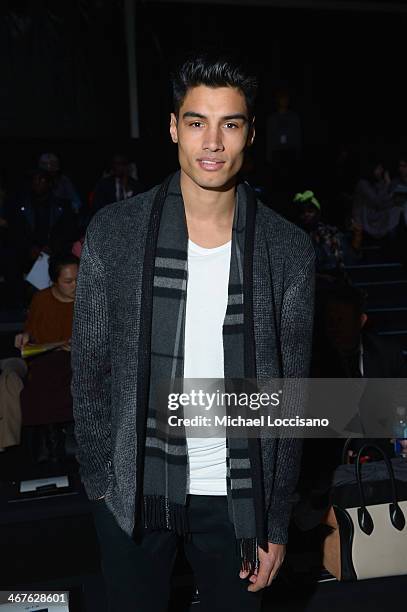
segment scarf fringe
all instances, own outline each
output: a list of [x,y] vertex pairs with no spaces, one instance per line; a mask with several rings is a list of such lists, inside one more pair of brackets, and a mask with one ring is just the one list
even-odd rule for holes
[[144,528],[153,530],[164,529],[174,530],[178,535],[185,535],[188,531],[188,524],[186,510],[185,506],[177,503],[171,502],[165,496],[157,496],[150,495],[144,496],[143,511],[144,509],[143,520]]
[[[167,497],[149,495],[143,497],[143,520],[144,528],[153,530],[166,529],[175,531],[178,535],[185,536],[189,535],[188,523],[186,510],[186,506],[169,501]],[[237,540],[238,552],[240,558],[242,571],[255,571],[259,566],[257,538],[241,538]]]
[[242,538],[238,540],[239,551],[241,562],[241,570],[253,572],[258,569],[259,565],[258,552],[258,547],[257,538]]

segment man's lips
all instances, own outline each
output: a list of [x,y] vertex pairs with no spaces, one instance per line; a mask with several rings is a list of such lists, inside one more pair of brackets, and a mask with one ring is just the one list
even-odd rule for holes
[[201,168],[208,171],[215,171],[220,169],[224,167],[225,161],[224,161],[217,159],[205,158],[201,158],[197,160]]

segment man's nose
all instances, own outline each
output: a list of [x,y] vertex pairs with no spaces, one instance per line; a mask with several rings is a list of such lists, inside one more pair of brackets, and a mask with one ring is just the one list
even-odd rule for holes
[[210,128],[206,131],[205,138],[203,144],[203,149],[212,151],[213,152],[225,149],[224,148],[222,134],[222,130],[216,127],[212,127],[214,128]]

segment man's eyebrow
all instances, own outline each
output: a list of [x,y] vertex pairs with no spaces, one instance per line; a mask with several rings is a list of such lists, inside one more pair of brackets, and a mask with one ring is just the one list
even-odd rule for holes
[[240,119],[244,121],[244,122],[248,122],[248,117],[244,114],[240,113],[236,113],[236,114],[229,115],[222,117],[222,120],[233,120]]
[[187,117],[194,118],[200,118],[204,119],[208,118],[204,115],[200,113],[192,111],[188,111],[184,113],[183,114],[183,118],[189,118]]
[[[224,116],[220,119],[223,121],[237,120],[238,119],[245,121],[243,122],[248,122],[248,118],[245,114],[239,113],[235,113],[235,114]],[[208,118],[204,115],[200,113],[192,111],[187,111],[181,116],[184,118],[197,118],[206,119]]]

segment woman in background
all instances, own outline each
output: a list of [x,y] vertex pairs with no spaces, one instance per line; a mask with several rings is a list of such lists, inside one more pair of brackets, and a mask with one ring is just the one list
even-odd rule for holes
[[70,253],[66,255],[51,257],[49,265],[49,276],[53,283],[51,287],[37,292],[33,297],[23,333],[16,336],[15,341],[16,348],[21,349],[30,342],[37,344],[64,341],[69,344],[71,336],[73,315],[73,309],[79,263],[79,259]]
[[402,210],[401,206],[395,206],[393,202],[393,191],[389,174],[385,168],[383,163],[378,159],[371,159],[365,166],[362,176],[355,188],[353,208],[353,218],[356,223],[362,226],[364,232],[374,238],[381,239],[397,228]]
[[[32,358],[29,363],[28,373],[20,396],[23,424],[29,426],[48,425],[45,451],[56,452],[57,439],[55,424],[68,422],[73,420],[72,414],[70,344],[72,329],[73,311],[79,263],[78,258],[71,254],[51,257],[49,267],[49,273],[52,283],[51,287],[37,292],[32,299],[24,331],[15,337],[15,346],[21,350],[28,342],[38,344],[60,342],[65,344],[60,348]],[[45,452],[46,459],[49,453]]]

